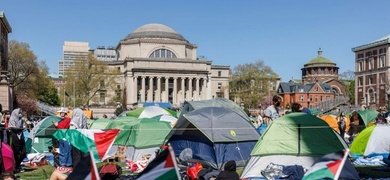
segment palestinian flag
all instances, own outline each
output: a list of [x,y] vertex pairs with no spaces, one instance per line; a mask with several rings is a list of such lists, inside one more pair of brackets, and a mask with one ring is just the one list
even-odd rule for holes
[[334,179],[338,179],[339,176],[344,165],[346,158],[348,155],[349,151],[347,150],[342,150],[340,151],[328,154],[322,157],[314,163],[310,169],[306,172],[302,180],[320,179],[329,178]]
[[74,169],[72,173],[71,172],[67,178],[67,180],[99,180],[101,179],[98,172],[94,158],[91,158],[93,154],[91,150],[90,153],[82,158],[81,160]]
[[164,150],[151,161],[147,166],[138,176],[137,180],[176,180],[180,179],[179,173],[178,172],[174,154],[172,147],[169,146],[169,147]]
[[120,130],[118,129],[103,130],[87,129],[61,129],[56,131],[53,135],[56,139],[66,139],[71,145],[85,153],[88,153],[90,149],[93,153],[93,156],[96,162],[100,162],[109,157],[108,151],[111,147]]

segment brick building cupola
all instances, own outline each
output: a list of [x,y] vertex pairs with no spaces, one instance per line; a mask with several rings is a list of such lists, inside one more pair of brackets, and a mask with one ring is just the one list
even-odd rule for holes
[[328,59],[323,56],[321,48],[319,48],[317,57],[311,60],[307,63],[304,66],[301,70],[302,70],[302,82],[303,84],[316,82],[324,82],[330,80],[328,79],[333,79],[337,80],[338,78],[338,71],[339,67],[337,67],[336,63],[335,63]]

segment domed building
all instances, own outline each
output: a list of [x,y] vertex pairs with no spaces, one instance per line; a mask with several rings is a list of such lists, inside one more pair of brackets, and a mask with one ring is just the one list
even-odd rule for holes
[[112,66],[116,66],[123,74],[123,79],[120,87],[123,91],[127,107],[132,108],[139,106],[152,105],[166,106],[168,104],[178,108],[183,101],[201,100],[219,97],[229,98],[228,83],[230,71],[230,66],[220,65],[212,65],[212,61],[197,57],[197,45],[191,43],[180,34],[168,26],[161,24],[146,24],[136,29],[119,42],[116,48],[117,56],[118,60],[111,63]]
[[342,82],[338,81],[338,71],[339,67],[333,62],[322,55],[322,50],[319,48],[317,57],[312,59],[307,63],[303,65],[305,66],[301,69],[302,73],[302,80],[291,80],[288,82],[281,82],[278,88],[278,93],[283,99],[282,106],[287,107],[294,103],[298,103],[305,107],[314,108],[323,110],[327,110],[322,107],[327,101],[331,101],[335,99],[345,99],[344,95],[345,93],[345,87]]

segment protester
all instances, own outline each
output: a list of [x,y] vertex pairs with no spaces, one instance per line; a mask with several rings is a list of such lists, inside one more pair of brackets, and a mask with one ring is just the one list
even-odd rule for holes
[[344,139],[345,132],[346,128],[346,122],[345,113],[343,112],[341,112],[338,118],[338,125],[340,136]]
[[[71,171],[72,163],[71,146],[69,142],[64,139],[59,139],[59,154],[60,166],[64,167],[68,167]],[[54,126],[58,129],[69,129],[71,120],[68,116],[67,118],[68,109],[66,108],[61,108],[60,113],[60,115],[62,118],[58,123],[53,121]]]
[[280,96],[276,95],[274,95],[272,99],[272,105],[268,106],[264,113],[264,117],[263,119],[265,122],[268,128],[270,124],[271,124],[273,120],[277,119],[279,116],[279,108],[281,101],[282,101]]
[[257,127],[255,128],[259,128],[263,123],[263,119],[260,112],[257,112],[256,121],[256,122]]
[[23,170],[21,168],[21,163],[26,156],[25,138],[23,132],[24,128],[23,127],[24,123],[22,119],[22,111],[19,107],[18,109],[13,110],[11,114],[8,127],[10,135],[9,136],[9,141],[8,141],[14,153],[15,163],[15,172],[18,173]]
[[240,179],[238,173],[236,171],[236,162],[232,160],[227,162],[226,163],[224,166],[224,170],[220,172],[216,178],[216,180],[238,180]]
[[[70,124],[70,129],[87,129],[87,118],[82,109],[80,108],[75,108],[72,112],[72,116]],[[73,145],[71,146],[72,162],[74,168],[80,161],[84,155],[84,153],[80,150],[76,148]]]
[[294,102],[295,103],[292,103],[291,107],[291,111],[294,112],[302,112],[302,105],[298,103]]

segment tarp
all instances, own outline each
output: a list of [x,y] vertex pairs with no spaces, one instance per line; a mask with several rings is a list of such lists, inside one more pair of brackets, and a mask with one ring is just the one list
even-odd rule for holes
[[[258,177],[262,177],[261,172],[263,170],[271,163],[282,165],[300,165],[308,169],[316,160],[324,155],[348,148],[348,147],[338,134],[325,122],[319,118],[305,113],[298,112],[285,115],[273,121],[273,122],[260,138],[251,153],[251,157],[248,163],[245,167],[241,177],[243,178]],[[348,159],[341,174],[340,178],[360,179],[356,170]]]
[[220,169],[225,161],[232,160],[236,161],[237,166],[244,166],[249,157],[249,155],[260,135],[251,123],[244,117],[232,110],[221,107],[203,107],[181,115],[176,125],[167,137],[167,142],[171,144],[177,157],[186,149],[191,149],[193,152],[193,160],[199,161],[212,167],[218,169]]
[[172,104],[168,102],[146,102],[142,105],[145,107],[152,106],[156,106],[164,108],[172,108]]
[[[87,118],[89,119],[93,119],[93,111],[91,110],[82,110]],[[72,111],[74,110],[70,109],[69,108],[67,115],[68,117],[72,117]],[[55,115],[57,116],[60,116],[60,113],[58,112],[57,111]]]
[[183,107],[181,111],[181,114],[184,114],[191,111],[202,108],[207,107],[223,107],[231,110],[237,113],[243,117],[247,120],[250,121],[249,117],[246,113],[242,108],[232,101],[228,99],[224,98],[215,98],[210,100],[192,101],[186,101],[183,103]]
[[382,125],[375,125],[368,127],[361,131],[351,144],[351,153],[357,155],[371,156],[378,155],[382,155],[386,157],[389,155],[390,149],[390,126]]

